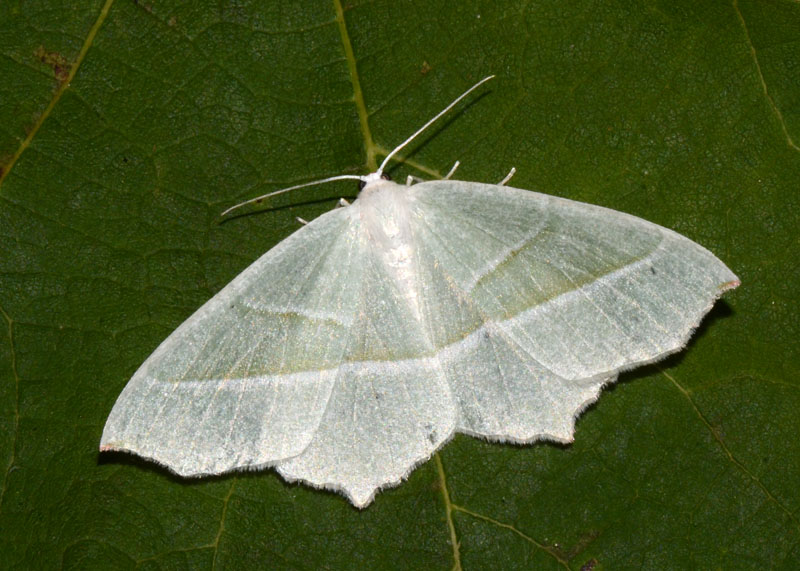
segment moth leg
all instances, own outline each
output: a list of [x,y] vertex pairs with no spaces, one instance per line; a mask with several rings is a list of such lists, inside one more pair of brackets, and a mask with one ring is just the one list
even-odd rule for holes
[[450,170],[443,178],[443,180],[447,180],[450,179],[460,165],[460,161],[457,160],[454,164]]
[[503,186],[513,177],[516,172],[516,168],[512,167],[508,174],[498,183],[499,186]]
[[336,206],[336,208],[341,207],[345,207],[350,205],[350,204],[346,199],[342,198],[340,198]]
[[303,218],[299,217],[295,217],[295,218],[300,224],[305,225],[309,224],[309,222]]
[[424,182],[424,179],[412,175],[408,175],[406,181],[406,186],[410,186],[417,183]]

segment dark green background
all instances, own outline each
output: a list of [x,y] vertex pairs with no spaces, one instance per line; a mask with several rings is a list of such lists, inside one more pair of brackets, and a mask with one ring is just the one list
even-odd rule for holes
[[[63,3],[0,2],[0,530],[0,567],[5,568],[451,568],[800,568],[799,300],[800,262],[800,4],[788,1],[402,2],[172,3],[153,0]],[[438,177],[460,158],[459,179],[495,182],[515,165],[514,185],[615,208],[672,228],[711,249],[741,277],[742,286],[716,305],[686,351],[662,363],[624,375],[578,422],[574,445],[501,446],[459,436],[400,487],[380,494],[372,506],[360,512],[339,496],[285,483],[271,471],[185,482],[135,458],[97,453],[102,427],[115,399],[138,366],[177,325],[251,262],[298,227],[294,217],[314,218],[357,190],[347,181],[277,197],[268,211],[218,224],[218,213],[235,202],[287,185],[340,173],[366,173],[383,155],[474,81],[492,72],[499,77],[415,147],[393,174]],[[450,521],[459,546],[451,545]]]

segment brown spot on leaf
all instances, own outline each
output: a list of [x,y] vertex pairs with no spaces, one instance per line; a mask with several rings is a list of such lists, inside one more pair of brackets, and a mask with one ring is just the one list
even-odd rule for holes
[[592,558],[587,561],[580,569],[582,571],[592,571],[597,566],[598,562],[596,559]]
[[428,73],[433,69],[427,61],[423,61],[422,66],[420,71],[422,75],[426,75]]
[[581,535],[575,545],[565,553],[566,559],[570,560],[582,553],[593,541],[599,537],[600,533],[598,530],[591,530],[581,534]]
[[34,52],[34,56],[46,65],[52,68],[54,74],[57,80],[62,83],[68,79],[71,69],[72,64],[62,55],[56,51],[51,52],[47,51],[41,44]]
[[144,4],[138,0],[133,0],[133,3],[135,6],[143,8],[146,12],[151,13],[152,13],[152,6],[149,4]]

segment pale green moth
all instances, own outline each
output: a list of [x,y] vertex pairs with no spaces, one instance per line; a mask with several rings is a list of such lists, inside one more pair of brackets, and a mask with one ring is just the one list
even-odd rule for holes
[[739,279],[707,249],[672,231],[622,212],[501,185],[445,180],[399,185],[381,177],[388,160],[413,138],[488,78],[471,88],[388,155],[376,173],[327,179],[355,178],[365,185],[353,203],[318,217],[268,251],[178,327],[138,369],[114,405],[103,432],[100,449],[132,452],[183,476],[204,476],[244,469],[275,468],[285,479],[341,492],[357,507],[367,507],[379,489],[398,484],[458,432],[500,442],[572,441],[575,419],[621,371],[656,361],[681,349],[720,294],[739,285]]

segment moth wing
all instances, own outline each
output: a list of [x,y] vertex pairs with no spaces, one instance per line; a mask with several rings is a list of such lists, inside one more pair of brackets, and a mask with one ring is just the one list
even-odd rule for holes
[[362,264],[355,229],[344,209],[334,210],[316,219],[263,255],[177,328],[139,368],[120,395],[105,425],[100,449],[128,451],[157,462],[184,476],[216,474],[239,468],[268,466],[304,451],[316,431],[329,400],[355,314],[354,290],[360,279]]
[[414,233],[420,256],[437,269],[459,295],[472,318],[458,322],[442,317],[442,338],[437,342],[452,390],[460,406],[459,431],[498,440],[528,442],[541,438],[570,441],[576,415],[596,398],[604,384],[614,381],[620,371],[658,360],[684,347],[705,313],[723,292],[740,284],[737,277],[708,250],[677,233],[628,214],[534,192],[493,185],[455,181],[433,181],[412,186]]

